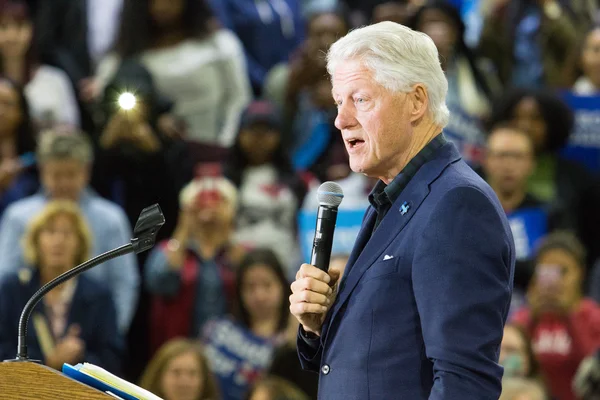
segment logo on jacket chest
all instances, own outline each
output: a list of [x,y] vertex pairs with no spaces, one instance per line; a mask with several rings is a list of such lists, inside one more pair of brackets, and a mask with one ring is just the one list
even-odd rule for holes
[[410,209],[410,205],[409,203],[405,201],[401,206],[399,210],[400,210],[401,215],[405,215],[409,210]]

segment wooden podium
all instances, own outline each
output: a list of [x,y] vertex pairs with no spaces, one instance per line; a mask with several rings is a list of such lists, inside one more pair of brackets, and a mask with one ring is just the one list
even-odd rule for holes
[[0,362],[0,398],[4,400],[37,400],[41,399],[48,400],[105,400],[114,399],[114,397],[93,388],[66,376],[58,371],[43,365],[31,362]]

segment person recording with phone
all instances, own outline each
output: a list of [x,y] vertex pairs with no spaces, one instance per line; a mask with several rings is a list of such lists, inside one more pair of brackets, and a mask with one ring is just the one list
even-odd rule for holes
[[592,300],[584,297],[582,287],[585,276],[585,251],[581,243],[572,233],[557,231],[544,238],[538,248],[535,259],[535,272],[528,291],[528,306],[516,312],[512,321],[523,327],[532,339],[535,356],[539,362],[542,375],[552,395],[561,400],[575,400],[576,396],[572,393],[572,382],[581,361],[600,347],[600,306]]

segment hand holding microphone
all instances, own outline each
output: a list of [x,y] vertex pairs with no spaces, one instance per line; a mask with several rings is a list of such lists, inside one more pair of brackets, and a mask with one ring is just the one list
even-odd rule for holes
[[330,270],[327,273],[309,264],[303,264],[297,274],[296,279],[291,286],[292,294],[290,297],[290,311],[297,319],[303,327],[305,331],[320,335],[320,331],[326,315],[335,300],[337,293],[337,283],[340,277],[340,270]]
[[290,311],[298,320],[306,332],[319,335],[326,315],[334,301],[337,294],[337,283],[341,275],[341,271],[336,269],[328,270],[333,242],[333,237],[337,216],[337,209],[343,198],[343,192],[338,184],[331,182],[326,182],[320,186],[318,191],[319,207],[311,259],[311,264],[303,264],[296,275],[296,279],[291,286],[292,294],[290,298]]

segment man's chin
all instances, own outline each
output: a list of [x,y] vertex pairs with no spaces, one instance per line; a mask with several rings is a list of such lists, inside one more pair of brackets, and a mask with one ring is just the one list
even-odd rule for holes
[[350,169],[354,172],[364,174],[366,174],[367,167],[363,161],[363,160],[354,159],[350,156],[349,163]]
[[354,163],[350,162],[350,168],[353,172],[365,175],[369,177],[379,177],[375,174],[373,174],[373,171],[371,167],[370,169],[370,166],[360,163],[352,164]]

